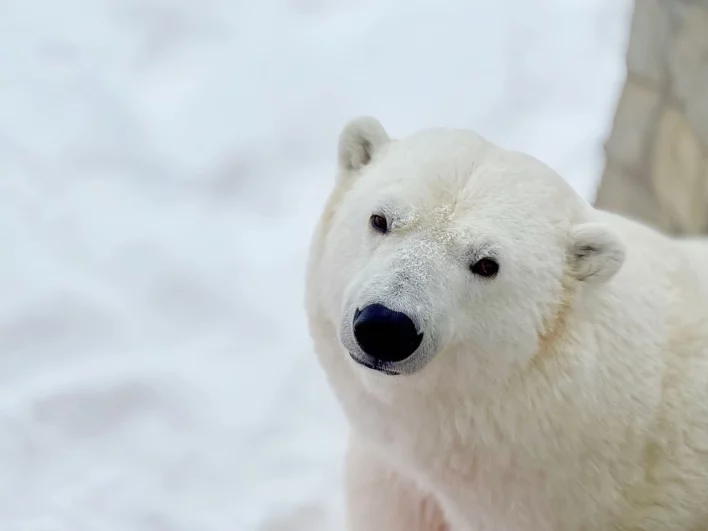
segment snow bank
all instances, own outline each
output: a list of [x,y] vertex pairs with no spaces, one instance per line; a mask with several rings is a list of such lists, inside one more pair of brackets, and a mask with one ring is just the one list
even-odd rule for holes
[[8,0],[0,10],[0,240],[4,248],[0,282],[0,529],[11,531],[313,531],[341,529],[341,462],[346,426],[310,350],[302,307],[304,260],[311,228],[331,182],[337,133],[346,120],[361,112],[379,117],[394,137],[431,124],[473,128],[508,147],[530,151],[560,170],[582,194],[592,195],[602,165],[601,148],[623,75],[629,0],[496,0],[262,0]]

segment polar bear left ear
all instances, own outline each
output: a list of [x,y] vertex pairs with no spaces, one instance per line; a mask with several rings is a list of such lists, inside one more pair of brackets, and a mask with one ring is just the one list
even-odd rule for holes
[[583,223],[572,228],[570,235],[569,261],[571,266],[571,274],[578,280],[590,283],[597,284],[607,281],[619,271],[624,262],[626,254],[626,246],[609,227],[601,223]]
[[345,125],[339,137],[338,154],[339,167],[342,172],[356,172],[369,163],[379,149],[391,141],[389,136],[379,121],[373,117],[363,116],[352,120]]

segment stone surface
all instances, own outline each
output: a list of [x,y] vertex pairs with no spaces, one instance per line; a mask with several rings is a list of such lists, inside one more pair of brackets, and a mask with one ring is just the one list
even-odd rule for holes
[[700,232],[704,227],[708,206],[705,202],[703,180],[704,175],[702,147],[694,134],[686,117],[676,109],[668,109],[664,113],[660,121],[654,143],[651,173],[652,182],[663,214],[673,230],[687,234]]
[[704,218],[702,234],[708,233],[708,155],[703,160],[703,169],[699,184],[699,192],[700,198],[699,200],[703,206],[703,220]]
[[708,233],[708,0],[636,0],[627,55],[628,76],[617,107],[612,130],[606,143],[606,166],[596,197],[596,206],[627,215],[671,233],[682,234]]
[[635,82],[630,78],[625,85],[618,104],[612,132],[605,146],[607,155],[629,168],[639,167],[645,158],[659,110],[660,96],[658,91]]
[[632,22],[627,54],[627,64],[629,71],[657,85],[662,85],[666,77],[668,53],[671,33],[671,23],[670,14],[667,9],[665,0],[636,0]]
[[606,168],[594,204],[599,208],[613,212],[619,213],[651,225],[659,229],[664,229],[661,213],[661,209],[651,189],[637,177],[632,175],[619,165],[610,163]]
[[689,6],[680,10],[681,14],[681,26],[679,32],[674,41],[669,54],[669,67],[672,95],[684,106],[689,120],[696,131],[701,136],[703,143],[708,143],[708,9],[700,6]]
[[701,5],[707,8],[708,8],[708,0],[680,0],[679,4],[680,3],[682,4],[697,5]]

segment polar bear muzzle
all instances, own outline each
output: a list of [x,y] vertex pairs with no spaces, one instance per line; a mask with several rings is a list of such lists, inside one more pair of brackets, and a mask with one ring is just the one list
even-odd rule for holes
[[369,359],[365,360],[354,358],[359,363],[376,368],[387,363],[393,363],[402,361],[410,357],[422,343],[424,333],[419,333],[413,320],[404,313],[392,310],[381,304],[371,304],[361,309],[357,309],[354,315],[353,324],[354,337],[361,350]]

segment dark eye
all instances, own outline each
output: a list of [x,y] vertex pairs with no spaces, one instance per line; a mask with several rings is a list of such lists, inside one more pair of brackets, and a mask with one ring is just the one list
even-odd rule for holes
[[387,221],[385,217],[377,214],[373,214],[370,219],[370,222],[373,228],[379,232],[384,233],[388,232],[388,225]]
[[498,273],[499,267],[498,263],[494,260],[490,258],[482,258],[473,264],[470,268],[472,272],[476,275],[489,278],[494,277]]

